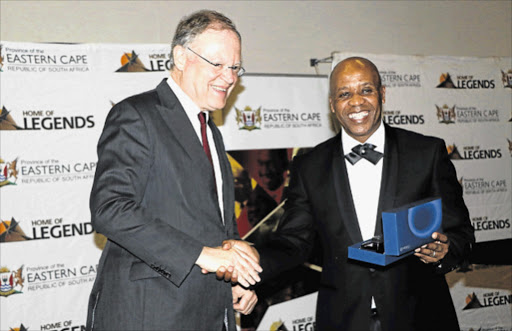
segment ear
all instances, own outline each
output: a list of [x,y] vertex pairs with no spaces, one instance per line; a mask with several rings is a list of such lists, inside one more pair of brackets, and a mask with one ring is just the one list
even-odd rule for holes
[[187,59],[186,48],[180,45],[176,45],[173,50],[174,63],[177,69],[181,71],[184,69],[186,62]]
[[335,113],[335,110],[334,109],[332,97],[329,97],[329,106],[332,113]]
[[381,86],[381,92],[382,104],[384,104],[386,100],[385,91],[386,93],[386,88],[385,86]]

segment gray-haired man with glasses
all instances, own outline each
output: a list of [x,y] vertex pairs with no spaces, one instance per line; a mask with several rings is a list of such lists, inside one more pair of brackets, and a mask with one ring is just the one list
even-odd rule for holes
[[[239,283],[246,287],[260,281],[259,274],[261,270],[258,253],[239,238],[234,212],[234,189],[233,178],[220,132],[209,117],[209,112],[224,108],[227,99],[244,70],[241,65],[241,38],[232,21],[220,13],[204,10],[186,17],[179,23],[172,44],[170,78],[163,81],[153,90],[126,99],[116,105],[109,113],[98,146],[98,164],[90,201],[93,226],[97,232],[105,235],[108,239],[99,263],[97,278],[90,297],[86,330],[236,330],[233,308],[245,314],[251,313],[257,300],[255,293],[240,286],[217,280],[213,272],[223,265],[239,274]],[[224,250],[219,247],[225,239],[237,239],[231,250]]]

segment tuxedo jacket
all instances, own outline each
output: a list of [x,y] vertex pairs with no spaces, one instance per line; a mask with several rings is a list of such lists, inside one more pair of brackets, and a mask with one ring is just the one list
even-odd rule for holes
[[204,246],[219,247],[224,239],[239,237],[234,216],[234,192],[231,168],[226,156],[221,134],[211,120],[208,124],[212,131],[220,161],[223,189],[225,226],[223,223],[216,192],[212,167],[185,111],[164,79],[154,90],[128,98],[114,106],[108,116],[98,144],[98,163],[90,199],[92,222],[95,230],[109,238],[100,258],[97,276],[90,296],[86,330],[221,330],[226,310],[230,329],[235,329],[232,301],[231,284],[216,280],[215,274],[203,275],[195,262]]
[[382,177],[375,234],[382,234],[381,212],[430,197],[442,197],[442,232],[448,235],[450,241],[449,252],[440,266],[425,264],[417,257],[411,256],[384,268],[348,259],[348,247],[363,240],[353,203],[340,134],[319,145],[308,153],[295,158],[292,164],[285,212],[274,237],[270,244],[259,248],[264,281],[285,269],[302,262],[307,258],[312,246],[313,232],[317,232],[323,248],[323,268],[318,297],[316,322],[319,330],[369,330],[371,298],[375,299],[383,330],[458,330],[458,322],[444,274],[454,268],[465,258],[474,239],[474,234],[453,165],[448,157],[444,141],[385,125],[386,140],[383,161]]

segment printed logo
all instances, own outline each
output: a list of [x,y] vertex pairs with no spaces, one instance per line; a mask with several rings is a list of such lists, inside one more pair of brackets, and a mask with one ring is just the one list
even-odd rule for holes
[[15,130],[22,129],[22,128],[18,126],[10,114],[10,112],[4,107],[2,107],[2,109],[0,113],[0,130]]
[[8,242],[23,241],[31,239],[32,238],[27,237],[24,232],[21,228],[16,220],[12,217],[10,221],[6,220],[1,221],[0,226],[0,243]]
[[466,305],[463,310],[475,309],[491,307],[498,306],[511,305],[512,301],[512,294],[503,294],[498,291],[492,292],[484,293],[480,300],[475,293],[469,294],[466,298]]
[[23,110],[20,114],[24,117],[21,118],[23,125],[18,125],[11,115],[11,113],[3,106],[0,118],[0,130],[64,130],[73,129],[94,128],[95,124],[94,117],[93,115],[83,116],[56,116],[57,114],[55,110],[42,109],[30,110]]
[[510,220],[508,219],[490,219],[486,216],[481,216],[479,217],[473,217],[471,218],[472,224],[476,232],[477,231],[482,231],[497,230],[510,229]]
[[458,106],[454,105],[451,109],[448,105],[445,104],[441,107],[436,105],[437,112],[436,112],[439,123],[445,124],[464,123],[499,122],[499,111],[496,109],[478,109],[475,107]]
[[420,125],[425,124],[424,115],[407,114],[403,114],[398,110],[387,110],[383,112],[382,118],[385,123],[391,125]]
[[270,331],[288,331],[288,330],[285,325],[284,322],[280,321],[276,321],[278,322],[273,322],[270,327]]
[[455,110],[455,105],[451,108],[449,108],[446,104],[442,106],[444,107],[440,107],[436,105],[437,111],[437,117],[439,121],[439,123],[450,124],[456,123],[455,122],[455,117],[456,119]]
[[463,189],[463,195],[477,195],[501,193],[505,193],[508,191],[507,187],[507,183],[506,179],[499,179],[477,178],[466,178],[462,177],[460,180],[461,185]]
[[7,162],[0,158],[0,167],[1,171],[0,178],[0,187],[11,185],[18,185],[18,183],[27,184],[44,184],[60,182],[70,182],[82,180],[91,180],[93,179],[96,166],[96,162],[81,162],[77,161],[72,163],[65,163],[55,159],[39,160],[26,160],[17,158],[13,161]]
[[387,87],[421,87],[421,80],[420,74],[416,73],[402,73],[392,70],[388,71],[379,71],[381,76],[382,84]]
[[505,71],[501,70],[502,76],[502,81],[505,89],[506,88],[512,88],[512,69],[509,69],[508,72],[503,72]]
[[25,267],[26,273],[26,278],[25,280],[27,284],[26,289],[27,292],[46,290],[91,283],[95,281],[97,270],[97,265],[89,265],[69,266],[59,263],[48,265],[43,265],[31,267]]
[[246,130],[251,131],[255,129],[260,129],[261,125],[261,107],[254,110],[247,106],[242,110],[235,107],[236,113],[236,120],[239,130]]
[[247,106],[242,110],[235,107],[236,113],[236,121],[240,130],[247,130],[249,131],[262,128],[269,129],[279,129],[286,128],[288,129],[322,127],[321,113],[317,112],[311,112],[295,113],[291,110],[287,108],[266,108],[260,107],[253,110],[251,107]]
[[512,141],[507,138],[508,144],[508,149],[511,156],[512,158]]
[[81,331],[86,330],[86,326],[82,324],[78,324],[72,320],[63,320],[65,321],[60,321],[44,322],[44,324],[40,325],[40,326],[39,330],[44,331]]
[[144,72],[151,71],[144,67],[144,65],[135,52],[133,49],[131,53],[124,53],[121,58],[121,64],[122,66],[115,72]]
[[28,331],[28,327],[27,329],[22,323],[20,326],[21,327],[15,328],[10,328],[9,331]]
[[14,294],[20,294],[24,286],[24,279],[22,275],[23,273],[23,265],[15,271],[11,271],[8,267],[2,266],[0,269],[0,296],[7,297]]
[[9,185],[16,185],[16,183],[18,178],[17,161],[18,163],[17,158],[15,160],[8,162],[4,161],[0,156],[0,188]]
[[471,75],[457,75],[454,80],[449,73],[442,73],[440,77],[440,83],[435,87],[440,88],[463,89],[495,89],[495,81],[486,79],[476,79]]
[[55,239],[79,236],[90,235],[94,233],[94,231],[91,222],[65,222],[64,218],[44,219],[38,219],[24,222],[24,226],[32,226],[31,231],[32,237],[27,236],[21,228],[19,223],[13,217],[10,221],[6,220],[0,222],[0,243],[9,242],[30,240],[51,239]]
[[470,160],[493,159],[498,159],[502,158],[502,152],[500,148],[492,149],[484,149],[479,146],[462,146],[462,153],[459,149],[455,144],[447,146],[448,156],[449,154],[450,159],[455,160]]
[[87,54],[80,53],[82,50],[70,50],[69,53],[62,53],[62,49],[28,48],[3,47],[3,53],[2,57],[3,71],[18,72],[44,73],[67,72],[86,72],[90,71]]
[[305,318],[300,318],[293,320],[292,319],[292,324],[293,330],[297,330],[312,331],[316,330],[316,324],[314,318],[315,317],[309,317]]
[[170,70],[170,53],[156,53],[148,54],[146,59],[144,61],[149,64],[149,68],[145,66],[141,59],[139,53],[138,55],[133,49],[131,53],[123,53],[120,60],[122,66],[114,72],[126,72],[130,73],[137,72],[159,72],[166,71]]
[[456,145],[454,144],[450,145],[447,145],[447,152],[451,160],[461,160],[462,158],[461,154],[460,154]]

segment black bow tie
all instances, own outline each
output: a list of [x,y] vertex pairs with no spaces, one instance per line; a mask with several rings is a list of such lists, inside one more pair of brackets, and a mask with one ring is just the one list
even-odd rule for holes
[[379,152],[374,150],[376,147],[375,145],[367,143],[363,144],[360,144],[354,147],[351,152],[345,155],[345,157],[353,166],[357,162],[362,158],[364,158],[371,162],[372,164],[376,165],[383,156],[383,154]]

